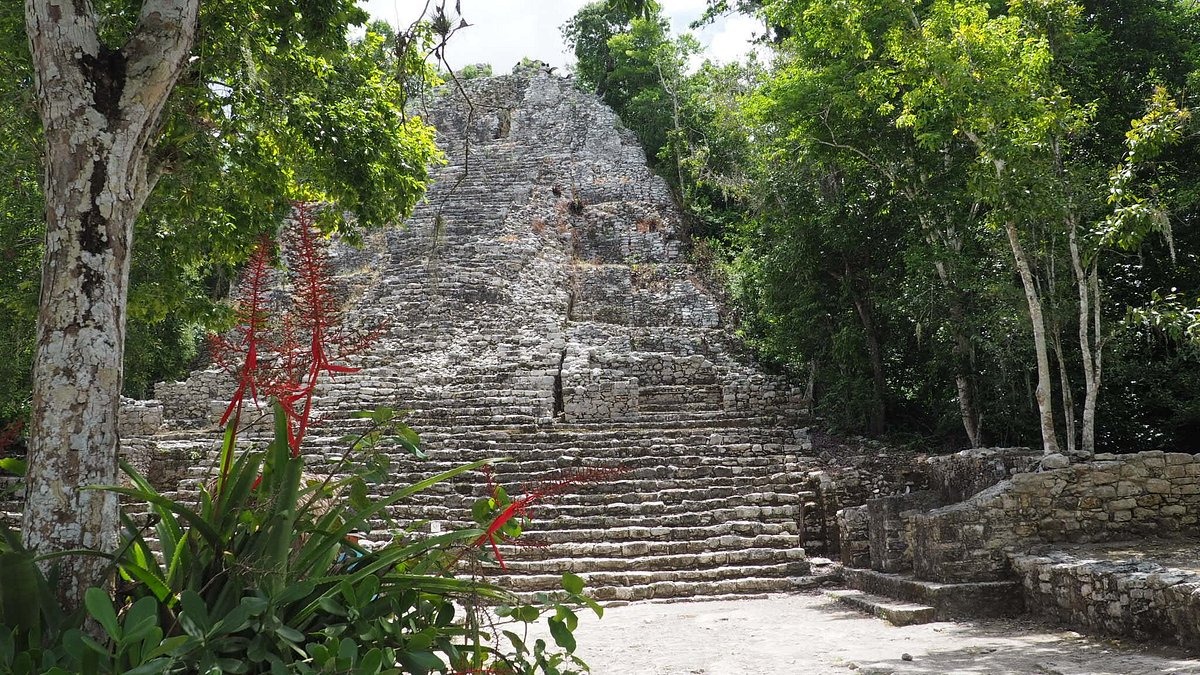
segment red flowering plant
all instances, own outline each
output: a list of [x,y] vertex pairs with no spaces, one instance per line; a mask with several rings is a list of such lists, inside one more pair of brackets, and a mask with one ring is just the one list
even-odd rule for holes
[[[202,485],[197,504],[186,504],[166,498],[126,463],[132,486],[104,488],[148,503],[153,517],[143,525],[127,519],[125,541],[115,561],[121,576],[115,607],[154,605],[164,639],[172,642],[161,672],[264,672],[447,673],[471,672],[565,674],[587,669],[573,654],[576,618],[567,601],[584,604],[582,579],[564,574],[566,596],[533,606],[475,575],[463,575],[452,561],[481,552],[520,535],[518,528],[536,502],[556,496],[589,476],[571,476],[549,483],[512,503],[500,488],[490,487],[488,523],[420,537],[390,521],[388,510],[421,490],[499,461],[483,460],[460,466],[378,497],[378,486],[389,479],[391,446],[421,457],[418,436],[389,407],[356,414],[370,425],[358,437],[345,437],[346,451],[322,471],[323,480],[305,473],[304,437],[313,425],[318,378],[354,373],[345,361],[375,340],[377,330],[349,330],[334,294],[325,241],[314,226],[316,207],[299,203],[278,257],[286,263],[287,273],[276,271],[274,246],[264,238],[248,265],[236,295],[239,327],[213,340],[214,359],[234,376],[237,385],[221,419],[225,428],[215,490]],[[266,448],[237,448],[244,412],[270,398],[275,433]],[[511,650],[483,611],[526,626],[545,616],[558,650],[540,640],[529,649],[517,634],[506,630]],[[365,544],[357,535],[378,530],[380,523],[404,533],[379,546]],[[462,606],[489,609],[460,614]],[[154,545],[144,532],[155,529]]]
[[237,328],[224,335],[212,335],[210,340],[214,361],[237,378],[237,386],[219,424],[236,430],[247,399],[257,402],[263,398],[275,398],[286,416],[288,444],[293,456],[298,456],[302,442],[311,423],[312,403],[321,376],[354,373],[359,369],[338,362],[364,351],[378,335],[378,329],[354,330],[347,328],[342,305],[332,294],[335,286],[329,263],[328,241],[315,227],[316,205],[299,201],[294,206],[294,216],[283,236],[283,256],[286,260],[291,302],[282,306],[272,300],[279,278],[271,264],[275,247],[267,236],[261,239],[243,275],[236,294]]

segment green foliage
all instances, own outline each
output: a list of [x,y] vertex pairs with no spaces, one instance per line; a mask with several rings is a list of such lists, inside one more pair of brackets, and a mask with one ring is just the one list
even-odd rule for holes
[[[564,39],[572,45],[577,59],[575,71],[581,85],[591,87],[619,114],[624,124],[637,134],[650,160],[656,160],[666,145],[668,133],[674,126],[672,112],[678,96],[677,90],[688,58],[698,50],[698,45],[690,38],[670,40],[667,21],[655,10],[645,18],[635,16],[618,7],[597,2],[584,7],[563,26]],[[666,161],[660,161],[659,166],[672,166]],[[673,172],[663,171],[664,175],[671,176]]]
[[[1100,332],[1092,337],[1106,352],[1099,436],[1115,448],[1183,447],[1168,428],[1187,428],[1187,404],[1154,394],[1151,380],[1112,381],[1147,359],[1165,391],[1188,392],[1195,382],[1167,367],[1188,352],[1146,348],[1146,330],[1167,340],[1187,335],[1188,297],[1200,296],[1193,228],[1200,206],[1200,174],[1191,160],[1200,137],[1191,132],[1187,111],[1200,77],[1200,11],[1193,3],[1157,0],[1018,2],[849,2],[825,0],[710,2],[705,21],[730,10],[752,14],[770,28],[772,63],[672,70],[669,77],[653,78],[658,63],[685,63],[691,54],[614,3],[588,5],[564,29],[581,81],[601,94],[654,154],[654,167],[677,191],[706,250],[716,252],[740,315],[740,331],[766,357],[813,381],[816,409],[834,426],[850,431],[916,432],[953,447],[963,444],[968,408],[983,422],[979,443],[1032,443],[1040,432],[1028,365],[1035,360],[1026,303],[1003,227],[1013,223],[1029,258],[1053,348],[1054,400],[1082,403],[1080,312],[1068,235],[1075,231],[1083,279],[1097,272]],[[1125,330],[1117,320],[1173,287],[1181,289],[1170,307],[1161,301],[1138,317],[1148,329]]]
[[[350,39],[351,27],[364,25],[367,15],[351,1],[291,0],[266,7],[237,0],[203,3],[192,61],[171,96],[149,164],[154,189],[136,225],[131,276],[128,334],[127,393],[146,395],[151,382],[180,375],[194,349],[198,327],[222,327],[231,318],[216,306],[259,233],[274,232],[296,199],[336,203],[323,227],[353,240],[364,229],[386,224],[408,213],[424,191],[430,163],[439,160],[431,128],[403,108],[416,82],[434,76],[422,57],[431,35],[422,26],[401,45],[387,24],[372,23],[361,38]],[[41,132],[31,100],[32,75],[20,3],[9,3],[0,13],[0,210],[0,336],[13,350],[0,369],[0,421],[22,415],[27,402],[41,253],[44,203],[39,189]],[[123,0],[97,3],[103,40],[119,47],[132,27],[140,3]]]
[[493,75],[493,70],[491,65],[487,63],[480,63],[476,64],[469,64],[456,72],[456,76],[460,79],[465,80],[469,80],[490,77]]

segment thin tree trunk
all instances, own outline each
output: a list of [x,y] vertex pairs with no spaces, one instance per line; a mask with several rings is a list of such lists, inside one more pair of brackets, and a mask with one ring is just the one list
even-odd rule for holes
[[1038,379],[1034,397],[1038,405],[1043,444],[1044,455],[1057,454],[1059,450],[1054,423],[1053,406],[1050,389],[1050,372],[1045,327],[1041,304],[1028,259],[1020,242],[1015,223],[1010,220],[1005,222],[1005,228],[1024,289],[1031,321],[1034,340]]
[[872,372],[873,392],[874,399],[868,427],[870,433],[877,435],[882,433],[886,425],[886,381],[883,363],[882,350],[877,336],[872,313],[867,301],[851,290],[852,300],[860,317],[864,330]]
[[962,296],[952,284],[944,261],[935,261],[935,267],[947,294],[953,340],[952,354],[954,359],[955,378],[960,414],[971,448],[978,448],[982,446],[982,419],[978,410],[972,364],[973,351],[970,342],[970,338],[965,329],[966,313]]
[[1101,359],[1102,355],[1100,304],[1097,260],[1093,260],[1085,271],[1078,241],[1076,224],[1073,215],[1068,218],[1069,245],[1078,294],[1079,336],[1085,384],[1085,396],[1082,417],[1082,436],[1081,451],[1084,456],[1089,457],[1095,454],[1095,417],[1101,378]]
[[[118,536],[117,496],[104,491],[80,490],[82,486],[117,482],[118,428],[132,227],[149,192],[148,153],[165,100],[185,65],[195,28],[198,0],[145,0],[133,37],[119,50],[112,50],[98,42],[96,13],[89,1],[26,0],[26,27],[34,63],[36,94],[45,135],[46,236],[35,355],[26,507],[22,527],[25,544],[40,554],[73,549],[113,551]],[[94,555],[58,558],[60,598],[68,612],[81,605],[85,589],[103,585],[107,561]]]
[[1051,341],[1055,355],[1057,368],[1060,380],[1060,396],[1062,404],[1066,435],[1067,451],[1069,455],[1075,455],[1077,437],[1075,419],[1075,412],[1072,386],[1062,348],[1060,337],[1056,326]]

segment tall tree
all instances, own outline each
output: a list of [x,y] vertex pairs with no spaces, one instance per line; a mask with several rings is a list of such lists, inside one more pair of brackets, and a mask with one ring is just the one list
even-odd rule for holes
[[[431,132],[419,119],[403,115],[404,75],[422,67],[407,53],[387,56],[395,63],[379,63],[383,37],[370,33],[356,46],[347,41],[347,29],[367,18],[351,1],[293,0],[265,7],[249,2],[200,3],[196,0],[26,1],[26,23],[44,140],[45,243],[34,371],[27,498],[23,529],[28,546],[42,553],[83,548],[106,551],[116,542],[117,505],[113,496],[81,486],[116,482],[117,422],[135,231],[144,232],[140,242],[175,250],[158,258],[166,269],[151,279],[178,287],[180,275],[207,258],[225,264],[252,245],[253,233],[270,229],[285,213],[290,199],[316,199],[337,203],[352,219],[326,222],[324,227],[353,233],[355,227],[385,223],[411,208],[423,189],[428,163],[436,155]],[[102,565],[95,556],[63,557],[60,592],[67,607],[77,606],[87,586],[102,584]],[[417,36],[405,43],[409,52],[427,45]]]
[[[166,101],[187,62],[196,27],[198,0],[146,0],[131,38],[117,50],[100,42],[98,16],[90,2],[57,3],[47,0],[26,0],[26,20],[34,66],[38,104],[45,137],[46,238],[34,367],[28,484],[23,529],[26,546],[41,553],[82,548],[103,551],[115,549],[118,524],[117,495],[108,492],[80,490],[82,485],[115,483],[129,269],[133,226],[155,180],[149,154]],[[102,582],[103,558],[77,555],[64,564],[58,592],[68,608],[81,606],[85,588]]]

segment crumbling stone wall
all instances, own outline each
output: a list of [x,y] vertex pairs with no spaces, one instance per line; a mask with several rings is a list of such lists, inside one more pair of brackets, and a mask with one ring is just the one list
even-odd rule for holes
[[1036,467],[1042,454],[1027,448],[991,448],[966,450],[953,454],[914,458],[910,465],[894,465],[889,473],[868,472],[865,476],[858,471],[841,474],[836,481],[823,475],[822,492],[845,504],[860,504],[841,508],[836,513],[838,548],[842,562],[849,567],[873,569],[892,572],[910,570],[913,565],[910,544],[913,537],[912,514],[963,500],[1020,472]]
[[999,580],[1010,575],[1007,554],[1041,542],[1098,542],[1152,536],[1196,535],[1200,510],[1200,455],[1152,451],[1128,455],[1097,455],[1094,461],[1038,473],[1021,473],[962,502],[910,517],[915,572],[921,578],[944,582]]
[[1066,553],[1047,552],[1011,556],[1012,567],[1023,585],[1026,605],[1029,610],[1067,624],[1109,634],[1130,635],[1139,639],[1174,642],[1193,647],[1200,646],[1200,574],[1179,570],[1169,570],[1154,562],[1144,561],[1115,562],[1099,560],[1079,560]]
[[923,472],[927,477],[929,488],[937,492],[942,504],[950,504],[962,501],[1017,474],[1037,470],[1043,453],[1028,447],[969,449],[949,455],[930,456],[924,460]]

